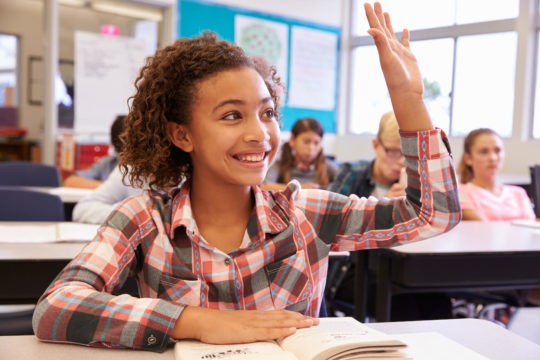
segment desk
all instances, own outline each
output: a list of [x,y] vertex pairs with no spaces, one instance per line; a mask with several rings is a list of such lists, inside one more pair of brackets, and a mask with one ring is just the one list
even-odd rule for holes
[[377,323],[368,323],[370,327],[388,334],[392,334],[426,332],[435,331],[451,339],[492,360],[505,359],[518,359],[522,360],[529,359],[540,359],[540,345],[513,333],[493,323],[486,320],[474,319],[453,319],[449,320],[438,320],[420,321]]
[[[94,236],[93,226],[97,230],[98,226],[86,224],[49,222],[25,222],[19,227],[17,222],[0,222],[3,225],[14,226],[8,233],[18,242],[0,242],[0,274],[4,275],[0,277],[0,304],[35,303],[55,277],[67,264],[73,258],[78,254],[87,243],[86,238],[89,242]],[[49,232],[50,225],[68,225],[68,230],[62,238],[66,239],[70,237],[81,239],[74,242],[49,242],[37,243],[25,242],[25,237],[29,236],[26,227],[31,226],[37,229],[41,226],[45,226],[43,232]],[[73,235],[73,231],[77,231],[77,235]],[[81,229],[74,228],[80,225]]]
[[0,246],[0,274],[4,275],[0,277],[0,304],[12,304],[19,303],[23,304],[36,303],[38,299],[56,276],[79,251],[84,247],[85,243],[42,243],[38,244],[26,243],[2,243]]
[[[452,320],[443,320],[408,322],[380,323],[366,324],[374,329],[391,334],[436,331],[449,338],[492,360],[506,359],[540,359],[540,346],[503,328],[484,320],[472,319],[454,319]],[[129,358],[131,360],[147,360],[151,359],[174,360],[174,353],[171,347],[165,353],[159,354],[143,351],[102,349],[63,344],[54,344],[41,342],[33,336],[1,336],[0,341],[0,347],[4,359],[37,360],[71,360],[76,358],[99,360],[105,359],[110,360]]]
[[[378,321],[388,321],[390,317],[391,298],[393,293],[494,289],[526,289],[540,286],[540,230],[526,227],[513,225],[509,222],[485,222],[470,221],[462,222],[449,232],[426,240],[378,251],[378,272],[376,302],[376,317]],[[361,309],[365,307],[360,297],[355,305]]]
[[63,200],[64,206],[66,221],[71,221],[72,217],[73,209],[78,201],[84,197],[92,193],[93,189],[84,188],[62,187],[26,187],[32,190],[37,191],[45,192],[51,194],[57,195]]

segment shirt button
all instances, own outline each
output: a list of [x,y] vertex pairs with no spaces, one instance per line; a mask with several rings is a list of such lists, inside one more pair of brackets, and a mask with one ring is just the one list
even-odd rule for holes
[[228,265],[226,266],[230,265],[231,261],[231,259],[230,258],[226,258],[224,261],[225,265]]

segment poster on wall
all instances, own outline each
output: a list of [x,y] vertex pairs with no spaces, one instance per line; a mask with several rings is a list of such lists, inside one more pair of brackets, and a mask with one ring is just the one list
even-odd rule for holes
[[338,43],[338,37],[335,33],[298,26],[292,26],[291,33],[291,56],[290,83],[288,101],[289,106],[322,110],[331,110],[335,109],[336,93],[336,78]]
[[262,58],[268,63],[276,67],[280,76],[282,81],[287,85],[287,74],[288,70],[287,66],[288,54],[288,25],[274,21],[264,20],[260,18],[241,15],[235,15],[235,42],[244,49],[248,55],[258,58]]
[[74,129],[77,134],[108,134],[115,116],[128,113],[128,100],[135,92],[134,82],[147,55],[146,45],[143,40],[128,37],[118,36],[112,37],[94,33],[82,32],[75,32],[75,114]]

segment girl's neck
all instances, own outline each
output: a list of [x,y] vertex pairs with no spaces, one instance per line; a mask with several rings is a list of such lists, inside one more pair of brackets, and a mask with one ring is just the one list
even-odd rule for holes
[[297,159],[295,160],[296,166],[299,170],[305,171],[310,170],[313,165],[314,165],[313,163],[309,163],[301,161]]
[[474,177],[471,181],[471,183],[478,187],[482,188],[496,195],[500,193],[501,188],[495,178],[486,178],[488,179]]
[[251,187],[247,186],[212,186],[206,182],[191,185],[190,198],[193,216],[199,231],[205,240],[211,245],[226,253],[239,247],[241,243],[254,205],[254,201],[251,192]]
[[198,183],[196,184],[192,183],[190,191],[190,200],[195,215],[202,216],[208,215],[213,216],[220,215],[212,220],[218,221],[221,219],[229,217],[237,217],[241,215],[249,214],[253,205],[251,197],[251,186],[241,186],[235,185],[231,186],[223,185],[214,187],[207,182],[202,184]]

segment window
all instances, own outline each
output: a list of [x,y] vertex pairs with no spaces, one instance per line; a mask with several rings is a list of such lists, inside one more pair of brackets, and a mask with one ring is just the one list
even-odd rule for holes
[[480,127],[490,127],[503,137],[511,137],[512,131],[516,53],[517,40],[516,33],[503,33],[460,37],[458,41],[455,68],[454,95],[451,134],[464,136],[473,129]]
[[18,46],[18,38],[14,35],[0,34],[0,108],[16,108],[18,105],[17,80]]
[[[514,123],[514,105],[519,103],[514,100],[518,43],[518,36],[531,36],[518,33],[518,20],[527,18],[528,14],[520,14],[520,0],[495,2],[488,0],[441,0],[437,1],[423,0],[382,0],[383,9],[391,13],[395,32],[406,26],[411,32],[411,47],[418,60],[424,82],[424,98],[436,126],[443,128],[450,135],[463,136],[476,127],[490,127],[505,137],[511,137]],[[353,30],[351,56],[351,97],[349,103],[349,131],[356,134],[376,132],[379,116],[392,108],[380,68],[375,47],[366,32],[368,25],[361,7],[363,2],[357,0],[358,14]],[[536,112],[530,135],[540,139],[540,112]],[[540,88],[536,93],[540,108]],[[529,123],[527,118],[523,123]]]

